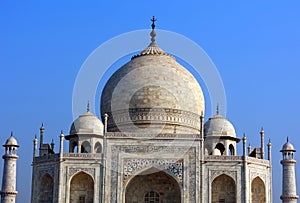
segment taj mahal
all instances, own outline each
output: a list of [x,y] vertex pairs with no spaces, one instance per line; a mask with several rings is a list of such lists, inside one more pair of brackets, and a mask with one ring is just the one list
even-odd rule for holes
[[[60,133],[59,151],[54,151],[54,143],[44,143],[45,127],[41,125],[39,138],[33,140],[32,182],[31,203],[209,203],[272,203],[272,143],[266,140],[263,128],[257,137],[260,141],[260,146],[254,147],[247,146],[247,135],[237,137],[233,124],[220,114],[218,107],[211,118],[204,118],[205,102],[202,89],[194,76],[173,57],[161,49],[156,42],[155,21],[153,17],[150,44],[141,52],[132,56],[131,60],[116,71],[107,82],[101,94],[100,111],[101,118],[97,117],[88,105],[86,111],[83,107],[82,114],[71,124],[68,134]],[[11,135],[4,144],[4,164],[1,194],[1,203],[15,203],[17,194],[16,182],[17,152],[19,146],[15,137]],[[294,155],[296,151],[288,139],[281,149],[275,149],[282,153],[282,193],[280,197],[283,203],[296,203],[298,199],[296,188],[295,166],[296,162]],[[237,145],[242,145],[242,154],[237,154]],[[64,149],[64,142],[68,142],[68,148]]]

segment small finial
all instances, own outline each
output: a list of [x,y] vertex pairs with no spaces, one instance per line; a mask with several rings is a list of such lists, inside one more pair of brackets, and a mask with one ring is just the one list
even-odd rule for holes
[[216,115],[219,115],[219,104],[217,104],[216,109]]
[[287,142],[289,142],[289,139],[287,135]]
[[54,144],[54,139],[52,137],[52,141],[51,144]]
[[44,130],[44,124],[43,122],[40,128],[40,130]]
[[87,112],[90,112],[90,103],[88,99],[87,110]]
[[264,134],[264,128],[262,126],[261,129],[260,134]]
[[243,134],[243,139],[246,139],[246,133]]
[[155,21],[158,19],[155,19],[154,15],[151,20],[152,21],[152,25],[150,26],[152,26],[152,30],[150,34],[151,38],[151,42],[154,43],[155,41],[156,33],[154,29],[155,29]]
[[37,139],[37,135],[35,133],[35,139]]
[[13,135],[13,131],[11,131],[11,138]]
[[155,21],[157,21],[157,20],[154,15],[151,20],[152,21],[152,25],[151,26],[153,31],[155,28]]
[[63,131],[62,129],[59,137],[62,138],[64,137]]

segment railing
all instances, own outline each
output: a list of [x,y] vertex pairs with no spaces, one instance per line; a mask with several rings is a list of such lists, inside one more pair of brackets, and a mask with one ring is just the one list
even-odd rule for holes
[[129,132],[123,133],[125,132],[107,132],[106,137],[109,138],[146,138],[151,139],[166,138],[170,138],[175,139],[180,138],[199,139],[201,135],[197,134],[160,134],[153,134],[149,133],[145,134],[135,133]]
[[[101,159],[102,155],[101,153],[67,153],[63,153],[62,159]],[[60,154],[58,153],[56,154],[52,154],[36,157],[34,158],[34,162],[54,161],[59,161],[60,159]]]
[[258,163],[266,165],[269,165],[270,163],[270,161],[268,160],[262,159],[251,157],[246,157],[247,162],[252,163]]
[[78,158],[80,159],[84,158],[93,159],[99,159],[103,156],[102,155],[101,153],[63,153],[63,158]]
[[243,159],[243,157],[241,156],[229,156],[213,155],[206,155],[205,157],[205,161],[221,161],[225,160],[236,161],[242,161]]
[[[214,155],[207,155],[203,158],[205,158],[205,161],[241,161],[243,160],[243,156],[230,156]],[[270,165],[270,161],[269,160],[261,159],[253,157],[246,156],[246,159],[247,163],[261,164],[266,165]]]
[[59,154],[48,154],[50,155],[39,156],[34,158],[34,162],[50,161],[54,161],[59,160]]

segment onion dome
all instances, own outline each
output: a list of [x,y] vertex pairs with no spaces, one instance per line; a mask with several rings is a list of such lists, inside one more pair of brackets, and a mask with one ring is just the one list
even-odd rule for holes
[[287,142],[283,145],[282,150],[279,152],[290,151],[296,152],[296,151],[293,145],[289,142],[289,141],[287,137]]
[[3,146],[5,147],[14,146],[15,147],[19,147],[19,146],[16,139],[14,137],[12,133],[10,134],[12,135],[8,138]]
[[236,137],[236,133],[233,125],[225,118],[217,113],[216,115],[211,118],[205,123],[204,128],[204,134],[206,137],[211,136],[223,136]]
[[146,133],[152,130],[159,133],[173,133],[175,127],[177,133],[192,133],[199,134],[200,122],[199,118],[204,109],[204,97],[200,85],[191,73],[176,61],[174,57],[166,53],[159,47],[155,41],[156,31],[155,33],[154,26],[151,33],[151,43],[147,48],[138,54],[132,57],[130,61],[119,69],[110,77],[103,90],[101,97],[101,115],[108,114],[110,119],[108,119],[108,131],[136,132],[141,132]]
[[70,131],[70,135],[75,135],[75,134],[79,135],[82,134],[86,134],[103,135],[103,131],[104,127],[102,123],[99,119],[97,119],[99,118],[89,111],[89,106],[87,112],[82,115],[81,115],[72,123]]

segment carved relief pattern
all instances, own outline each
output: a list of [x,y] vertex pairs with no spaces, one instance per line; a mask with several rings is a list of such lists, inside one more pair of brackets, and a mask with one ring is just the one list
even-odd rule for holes
[[[108,127],[112,127],[114,125],[113,122],[120,124],[125,124],[129,122],[140,121],[144,121],[155,120],[159,121],[163,123],[177,123],[181,125],[183,125],[190,126],[195,128],[199,128],[200,125],[199,120],[199,115],[196,114],[192,112],[177,109],[173,109],[165,108],[167,109],[155,108],[136,108],[138,109],[134,109],[118,110],[113,112],[113,118],[115,119],[109,119]],[[111,114],[110,117],[112,116]]]
[[43,168],[39,170],[39,179],[44,175],[48,173],[54,180],[54,168],[52,167],[50,168]]
[[211,179],[210,178],[211,182],[217,177],[223,174],[227,175],[232,178],[236,183],[238,181],[236,179],[237,175],[237,171],[227,170],[212,170],[211,173],[211,177],[210,175]]
[[155,138],[200,138],[200,135],[198,134],[150,134],[152,133],[146,134],[141,134],[129,132],[124,133],[122,132],[109,132],[105,135],[108,137],[116,137],[120,138],[129,137],[143,137],[150,138],[148,137]]
[[180,182],[182,182],[183,162],[183,160],[171,159],[166,159],[162,160],[158,159],[124,159],[123,164],[123,181],[127,180],[138,171],[147,167],[152,166],[153,166],[160,169],[169,171],[170,172],[176,176]]
[[251,184],[253,180],[257,177],[261,178],[264,183],[266,183],[266,174],[264,174],[257,172],[251,172],[250,174],[250,178],[251,182]]
[[196,152],[196,148],[191,148],[188,153],[189,155],[190,168],[189,173],[189,183],[190,181],[188,192],[189,190],[189,198],[190,202],[196,202],[196,155],[195,157]]
[[68,179],[76,173],[81,172],[81,171],[86,173],[92,176],[93,179],[95,179],[95,169],[93,168],[69,168],[68,171],[67,176],[68,174]]

